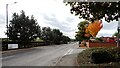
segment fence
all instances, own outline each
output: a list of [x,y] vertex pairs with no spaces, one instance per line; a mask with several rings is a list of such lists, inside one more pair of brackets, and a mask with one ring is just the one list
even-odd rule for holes
[[18,44],[18,48],[16,49],[27,48],[40,46],[49,45],[51,43],[39,42],[2,42],[2,50],[10,50],[8,48],[8,44]]

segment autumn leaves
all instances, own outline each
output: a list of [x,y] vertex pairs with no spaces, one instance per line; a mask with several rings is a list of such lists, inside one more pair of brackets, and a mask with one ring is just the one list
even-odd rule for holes
[[86,29],[86,31],[84,32],[88,33],[84,35],[89,37],[91,35],[94,37],[96,37],[97,34],[103,26],[102,21],[97,20],[95,21],[90,23]]
[[78,26],[77,26],[79,31],[77,32],[75,33],[77,33],[76,36],[75,36],[77,40],[86,40],[90,38],[91,37],[96,37],[96,36],[100,30],[103,26],[102,21],[98,20],[97,20],[93,22],[83,21],[78,24]]

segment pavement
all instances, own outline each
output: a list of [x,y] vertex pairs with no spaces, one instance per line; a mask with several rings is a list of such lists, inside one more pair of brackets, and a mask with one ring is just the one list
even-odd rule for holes
[[58,63],[57,62],[56,66],[78,66],[76,60],[78,54],[70,54],[72,55],[67,55],[62,57]]
[[25,49],[14,50],[8,51],[3,51],[2,54],[3,54],[2,57],[2,65],[5,66],[78,66],[76,62],[76,60],[78,53],[79,53],[86,49],[87,48],[79,48],[78,43],[72,43],[68,44],[56,45],[43,46],[31,48]]

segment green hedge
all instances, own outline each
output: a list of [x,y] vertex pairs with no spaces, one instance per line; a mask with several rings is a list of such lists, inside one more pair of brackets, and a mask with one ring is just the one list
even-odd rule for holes
[[90,57],[92,61],[92,62],[97,64],[98,63],[112,62],[119,62],[120,60],[120,47],[111,47],[107,48],[97,48],[92,51]]
[[99,50],[94,50],[91,55],[92,62],[95,63],[100,63],[109,62],[113,61],[113,57],[110,53],[103,49],[97,49]]

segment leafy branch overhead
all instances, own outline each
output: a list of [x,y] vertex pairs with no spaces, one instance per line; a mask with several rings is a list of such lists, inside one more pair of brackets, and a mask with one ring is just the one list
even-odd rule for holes
[[90,21],[99,20],[103,18],[104,17],[105,17],[105,21],[109,22],[114,20],[118,21],[118,19],[120,16],[120,1],[116,2],[67,2],[66,5],[70,5],[71,9],[70,8],[71,14],[75,14],[75,16],[79,16],[79,18],[82,18]]

